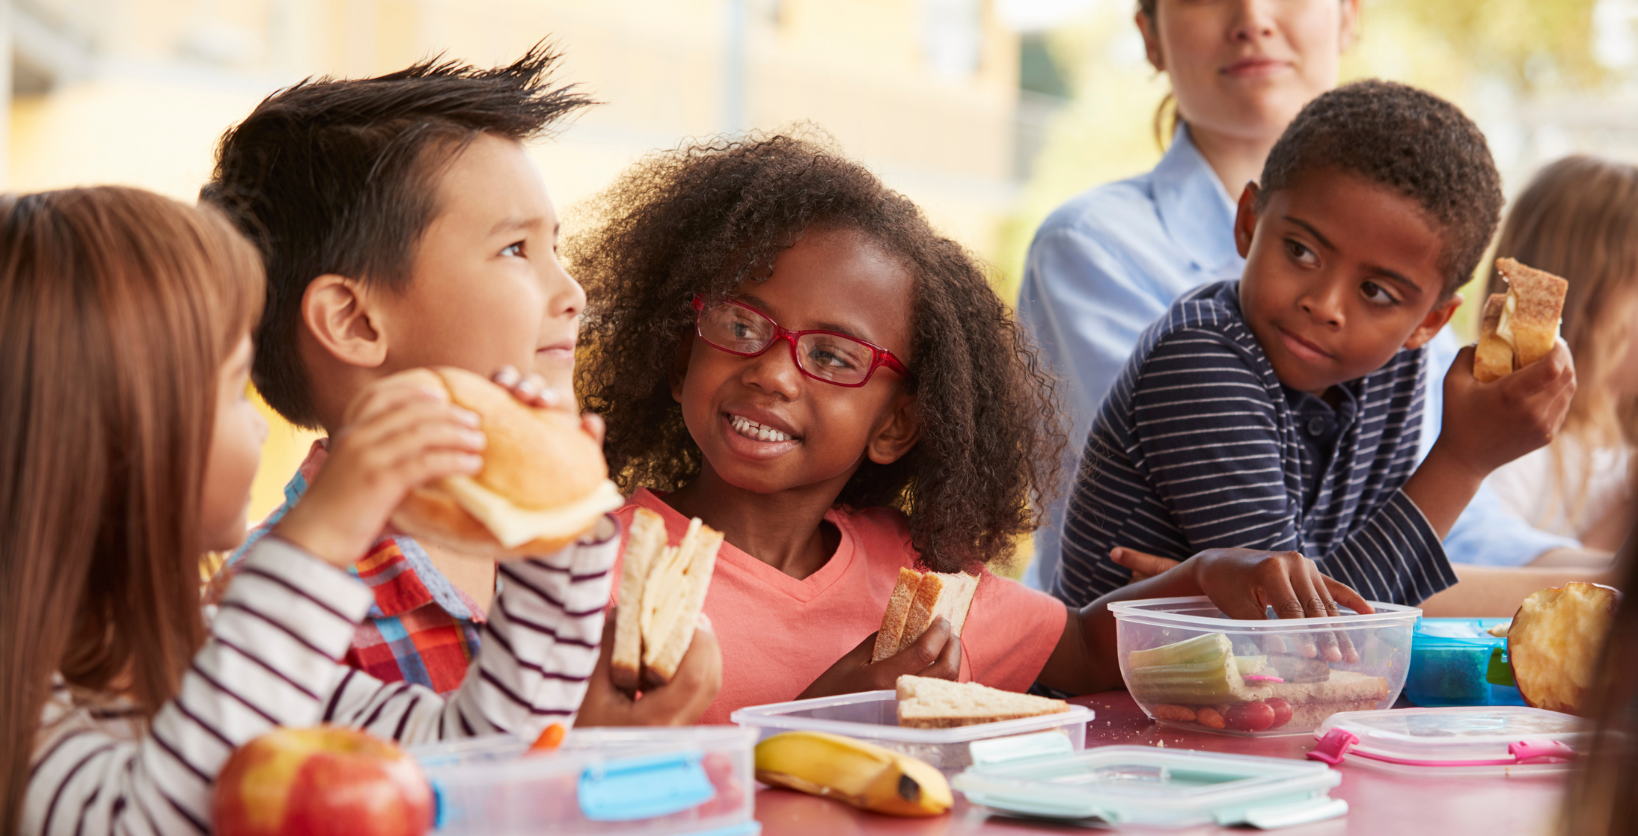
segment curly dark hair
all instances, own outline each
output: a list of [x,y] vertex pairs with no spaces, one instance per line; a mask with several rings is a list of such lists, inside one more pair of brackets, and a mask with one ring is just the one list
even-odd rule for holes
[[1415,201],[1439,227],[1444,244],[1439,264],[1446,277],[1442,293],[1446,298],[1471,278],[1497,226],[1504,201],[1499,174],[1482,131],[1453,104],[1417,88],[1380,80],[1367,80],[1346,85],[1319,96],[1303,108],[1270,152],[1261,175],[1257,209],[1261,210],[1272,192],[1287,188],[1303,174],[1323,168],[1337,168],[1386,187]]
[[912,368],[922,438],[908,454],[889,465],[865,461],[835,501],[854,508],[891,507],[905,512],[922,564],[937,571],[954,571],[1009,556],[1016,536],[1034,530],[1037,510],[1050,498],[1063,439],[1051,379],[976,260],[958,244],[937,233],[911,200],[887,188],[866,168],[841,156],[826,140],[802,133],[697,142],[641,161],[591,204],[592,230],[570,238],[564,252],[589,297],[576,384],[585,408],[602,413],[608,424],[604,453],[621,489],[676,490],[699,474],[703,459],[672,396],[670,375],[679,341],[693,336],[693,296],[726,296],[750,277],[768,275],[777,256],[809,229],[858,231],[902,263],[914,278]]

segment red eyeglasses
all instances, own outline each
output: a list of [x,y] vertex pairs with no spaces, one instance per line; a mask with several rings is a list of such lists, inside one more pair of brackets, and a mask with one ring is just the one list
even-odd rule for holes
[[715,348],[737,356],[750,357],[760,355],[781,338],[789,342],[793,360],[804,375],[831,384],[847,387],[859,387],[865,385],[878,367],[886,366],[909,380],[913,377],[903,363],[886,349],[841,333],[825,330],[789,331],[756,309],[739,302],[726,300],[708,304],[697,294],[691,302],[696,314],[696,332],[701,339]]

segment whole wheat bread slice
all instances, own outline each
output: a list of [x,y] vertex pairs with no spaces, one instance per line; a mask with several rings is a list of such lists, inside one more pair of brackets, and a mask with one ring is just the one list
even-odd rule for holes
[[637,690],[642,663],[642,641],[641,618],[643,593],[651,568],[667,548],[667,533],[663,517],[647,509],[638,509],[632,521],[624,552],[618,600],[615,641],[611,657],[611,678],[615,687],[630,691]]
[[927,573],[923,577],[911,606],[898,646],[898,651],[902,651],[920,639],[936,617],[943,615],[950,621],[953,638],[958,638],[967,616],[978,582],[977,578],[966,573],[954,574]]
[[717,553],[723,540],[723,534],[702,525],[692,526],[678,548],[677,562],[681,569],[678,585],[672,594],[680,602],[669,622],[648,636],[653,642],[645,642],[644,663],[653,678],[662,684],[671,680],[693,639],[697,623],[713,573]]
[[1496,261],[1496,268],[1508,282],[1508,295],[1513,297],[1509,326],[1516,367],[1522,368],[1535,362],[1550,352],[1557,337],[1562,309],[1568,286],[1567,280],[1522,264],[1510,258],[1501,258]]
[[901,566],[896,585],[890,597],[888,607],[884,613],[873,651],[872,662],[879,662],[896,654],[912,604],[923,578],[923,574]]
[[900,726],[920,728],[948,728],[1067,712],[1070,706],[1063,701],[1004,691],[973,683],[957,683],[939,679],[906,675],[896,680],[897,714]]

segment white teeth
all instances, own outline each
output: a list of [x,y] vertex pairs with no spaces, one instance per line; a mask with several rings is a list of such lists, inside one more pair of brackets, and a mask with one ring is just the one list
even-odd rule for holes
[[731,426],[740,434],[760,441],[777,442],[792,440],[790,435],[739,416],[731,416]]

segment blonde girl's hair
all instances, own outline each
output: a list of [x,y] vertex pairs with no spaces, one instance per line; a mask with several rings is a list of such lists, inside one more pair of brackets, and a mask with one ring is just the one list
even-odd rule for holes
[[[1610,383],[1626,353],[1633,307],[1638,301],[1638,167],[1579,154],[1559,160],[1542,169],[1516,200],[1505,221],[1496,247],[1496,257],[1507,257],[1566,278],[1569,284],[1563,311],[1562,332],[1575,360],[1578,385],[1561,434],[1552,444],[1553,478],[1548,500],[1542,504],[1544,517],[1561,503],[1572,520],[1580,516],[1588,500],[1585,481],[1568,479],[1570,472],[1587,473],[1595,449],[1638,445],[1638,397],[1616,395]],[[1488,293],[1505,293],[1506,285],[1491,264]],[[1587,456],[1578,469],[1566,469],[1565,455]],[[1572,447],[1564,443],[1568,436],[1581,443]]]
[[1638,779],[1638,606],[1631,595],[1638,578],[1638,540],[1630,537],[1617,553],[1615,565],[1622,567],[1620,587],[1625,595],[1605,641],[1601,661],[1584,713],[1596,725],[1590,744],[1576,746],[1581,755],[1576,761],[1563,802],[1558,831],[1563,836],[1630,836],[1638,833],[1638,794],[1632,791]]
[[19,825],[35,736],[56,673],[71,687],[128,695],[148,718],[173,695],[205,634],[200,611],[201,488],[212,431],[220,367],[260,314],[264,280],[258,252],[213,210],[190,207],[141,190],[108,187],[0,197],[0,834],[12,834]]

